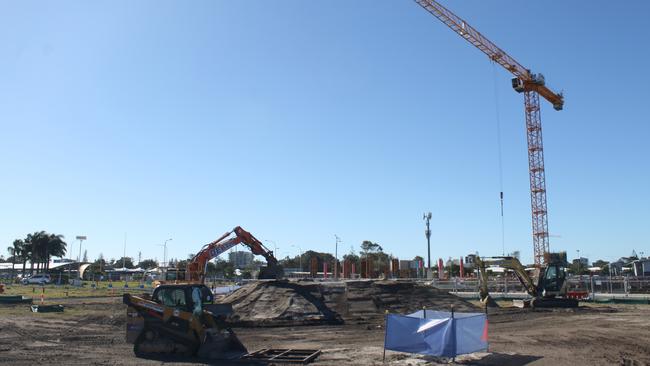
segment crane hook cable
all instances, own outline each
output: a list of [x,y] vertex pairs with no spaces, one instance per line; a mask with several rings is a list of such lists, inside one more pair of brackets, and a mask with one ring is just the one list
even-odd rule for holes
[[494,61],[492,61],[493,74],[493,78],[495,101],[496,125],[496,129],[498,153],[498,168],[500,192],[500,203],[501,225],[502,256],[503,254],[505,257],[505,236],[504,213],[504,204],[503,181],[503,172],[502,153],[501,130],[498,89],[497,80],[497,70]]

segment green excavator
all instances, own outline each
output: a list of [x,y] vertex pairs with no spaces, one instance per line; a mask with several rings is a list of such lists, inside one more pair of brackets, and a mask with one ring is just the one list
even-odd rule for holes
[[553,307],[573,308],[578,306],[578,300],[567,298],[566,276],[565,269],[567,265],[565,253],[545,253],[545,265],[534,269],[531,276],[516,257],[507,256],[475,258],[475,263],[479,272],[479,293],[481,302],[487,307],[497,307],[498,305],[490,295],[488,289],[488,264],[501,267],[514,273],[530,297],[526,299],[513,301],[514,305],[520,307],[548,308]]

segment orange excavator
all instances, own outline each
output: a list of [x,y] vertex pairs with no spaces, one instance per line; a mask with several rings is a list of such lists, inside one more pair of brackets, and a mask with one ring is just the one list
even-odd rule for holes
[[268,266],[260,268],[258,279],[280,279],[283,275],[283,271],[272,251],[267,248],[256,238],[250,233],[239,226],[237,226],[214,241],[204,245],[201,249],[189,262],[185,270],[168,271],[165,278],[166,282],[176,281],[177,282],[199,283],[204,284],[208,261],[217,257],[228,250],[239,244],[243,244],[250,248],[251,252],[256,255],[262,255],[266,260]]

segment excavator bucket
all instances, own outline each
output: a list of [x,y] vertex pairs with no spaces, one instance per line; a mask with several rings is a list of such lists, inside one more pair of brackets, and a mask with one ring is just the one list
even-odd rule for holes
[[498,308],[499,306],[493,298],[488,294],[486,298],[480,300],[483,305],[484,306],[490,308]]
[[198,357],[203,359],[218,360],[234,360],[239,359],[248,353],[247,349],[230,329],[211,329],[206,332],[205,338],[199,348],[197,354]]

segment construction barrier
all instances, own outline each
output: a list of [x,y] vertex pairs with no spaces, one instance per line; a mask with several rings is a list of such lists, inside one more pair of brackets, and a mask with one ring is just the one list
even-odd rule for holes
[[483,313],[460,313],[423,310],[407,315],[387,314],[385,330],[384,350],[389,350],[433,356],[454,357],[458,355],[488,350],[488,322],[487,315]]

